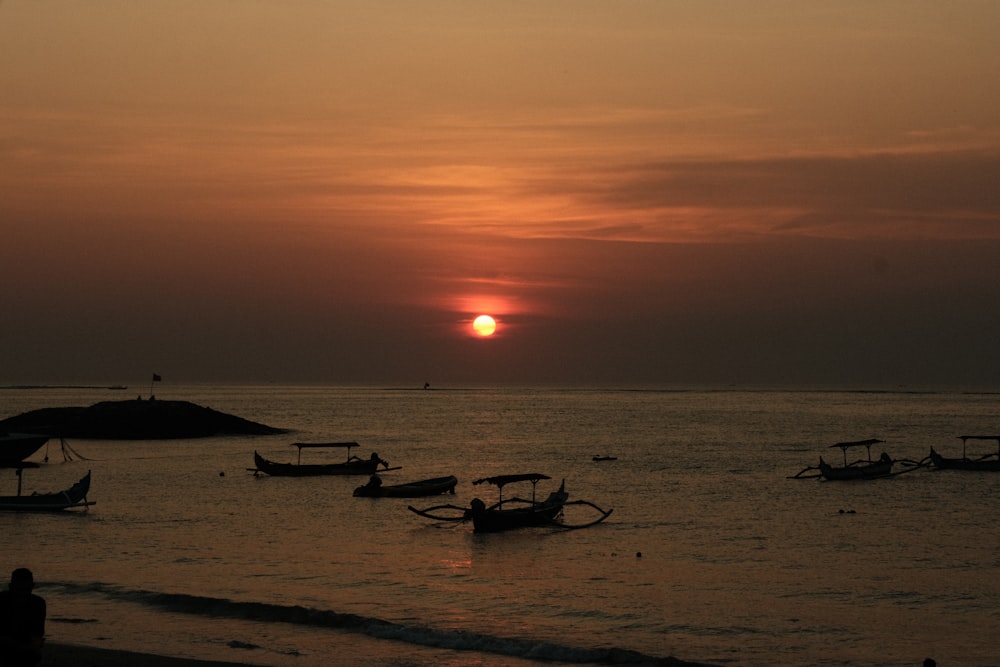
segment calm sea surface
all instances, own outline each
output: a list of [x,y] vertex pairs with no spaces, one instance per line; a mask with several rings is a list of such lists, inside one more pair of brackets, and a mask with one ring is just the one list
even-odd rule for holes
[[[30,566],[49,605],[48,636],[56,641],[276,666],[516,666],[656,661],[670,656],[713,664],[771,667],[817,665],[918,665],[929,655],[944,667],[1000,665],[1000,474],[918,470],[886,479],[851,484],[787,479],[820,458],[842,460],[832,443],[878,437],[894,459],[922,460],[932,446],[950,456],[962,451],[957,435],[1000,433],[1000,394],[944,392],[637,391],[564,389],[420,389],[262,386],[158,386],[158,398],[191,402],[295,432],[286,435],[153,442],[67,441],[85,460],[63,462],[58,439],[48,443],[49,464],[25,473],[25,490],[61,490],[92,469],[91,511],[48,515],[0,514],[0,569]],[[495,489],[471,484],[480,476],[537,471],[565,481],[571,496],[615,509],[608,522],[580,531],[533,530],[475,536],[467,524],[439,525],[410,513],[405,506],[495,499]],[[383,475],[386,484],[451,474],[460,478],[456,496],[426,499],[371,499],[351,497],[364,477],[272,478],[250,474],[255,449],[273,460],[294,461],[294,441],[359,441],[361,457],[375,451],[400,469]],[[0,389],[0,418],[33,409],[132,398],[137,390]],[[14,493],[16,478],[0,470],[0,493]],[[594,463],[594,454],[616,455],[617,461]],[[321,452],[305,452],[308,462],[326,460]]]

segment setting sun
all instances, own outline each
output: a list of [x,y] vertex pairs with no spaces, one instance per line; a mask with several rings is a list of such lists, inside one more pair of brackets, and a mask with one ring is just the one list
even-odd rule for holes
[[472,326],[475,332],[480,336],[485,337],[493,335],[496,330],[496,322],[494,318],[488,315],[479,315],[473,322]]

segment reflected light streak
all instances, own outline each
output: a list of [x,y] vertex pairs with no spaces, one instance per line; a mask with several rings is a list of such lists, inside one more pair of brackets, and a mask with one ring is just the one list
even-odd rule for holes
[[472,561],[470,557],[465,557],[463,558],[448,558],[442,559],[441,563],[450,570],[469,570],[472,566]]

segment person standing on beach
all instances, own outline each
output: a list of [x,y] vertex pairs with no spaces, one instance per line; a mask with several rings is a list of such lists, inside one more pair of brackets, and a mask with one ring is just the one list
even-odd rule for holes
[[32,571],[26,568],[17,568],[12,572],[8,590],[0,592],[0,667],[34,667],[40,663],[45,630],[46,606],[44,599],[32,592],[34,585]]

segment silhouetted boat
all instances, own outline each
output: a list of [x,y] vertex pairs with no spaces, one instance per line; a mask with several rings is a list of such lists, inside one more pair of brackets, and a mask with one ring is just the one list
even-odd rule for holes
[[24,467],[22,462],[36,452],[49,440],[49,436],[25,433],[2,433],[0,437],[0,468],[19,467]]
[[[311,476],[334,475],[374,475],[380,465],[386,470],[394,470],[400,468],[389,468],[388,462],[380,458],[374,451],[368,459],[362,459],[356,456],[351,456],[350,449],[359,445],[355,442],[342,442],[340,443],[293,443],[292,446],[298,447],[298,463],[283,463],[270,461],[255,451],[254,456],[255,468],[248,469],[256,474],[261,472],[273,476]],[[311,464],[301,464],[301,453],[303,448],[347,448],[347,460],[339,463]]]
[[[959,436],[963,443],[962,458],[951,458],[940,456],[932,446],[929,456],[932,462],[937,468],[973,471],[1000,471],[1000,436]],[[966,454],[966,444],[967,440],[996,440],[998,444],[997,452],[986,454],[977,459],[970,459]]]
[[[838,443],[830,446],[842,449],[844,456],[844,463],[842,467],[829,465],[820,457],[819,468],[821,476],[828,480],[854,480],[869,479],[888,476],[892,474],[893,460],[884,451],[877,460],[872,461],[870,449],[872,445],[885,442],[878,439],[869,439],[870,440]],[[861,459],[848,464],[846,453],[849,448],[865,447],[868,454],[867,460]]]
[[[475,480],[473,484],[489,483],[498,487],[500,497],[497,503],[488,506],[478,498],[472,500],[468,509],[453,505],[440,505],[420,510],[410,505],[408,509],[421,516],[439,521],[463,521],[471,519],[476,533],[498,532],[527,527],[548,526],[564,529],[575,529],[594,525],[604,521],[614,510],[604,510],[595,504],[583,500],[569,501],[564,480],[558,490],[551,492],[545,500],[538,501],[534,498],[537,481],[551,479],[546,475],[535,473],[496,476]],[[563,521],[563,511],[569,505],[585,505],[596,509],[600,515],[597,519],[581,524],[568,524]],[[531,500],[518,498],[502,499],[502,492],[505,484],[526,481],[532,483],[532,496]],[[443,510],[448,514],[436,514]]]
[[595,462],[616,461],[617,457],[613,456],[605,455],[604,456],[600,455],[594,455],[591,459]]
[[447,476],[394,485],[382,485],[381,480],[377,475],[373,475],[367,484],[357,487],[352,494],[356,497],[390,497],[407,498],[422,497],[449,493],[454,494],[458,479],[454,476]]
[[86,500],[90,488],[91,478],[90,471],[70,488],[63,491],[50,493],[33,493],[29,495],[21,495],[22,469],[18,469],[18,494],[14,496],[0,496],[0,510],[25,512],[34,511],[56,511],[81,507],[85,508],[95,504],[95,502]]

